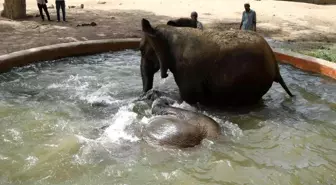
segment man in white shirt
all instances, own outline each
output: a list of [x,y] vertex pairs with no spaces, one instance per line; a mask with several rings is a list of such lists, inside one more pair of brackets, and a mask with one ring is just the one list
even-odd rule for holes
[[191,19],[195,20],[197,23],[197,28],[203,30],[203,26],[202,23],[197,20],[198,16],[197,12],[193,11],[191,14]]
[[47,17],[49,21],[51,21],[49,13],[46,5],[47,1],[45,0],[37,0],[37,4],[40,14],[41,17],[44,22],[44,18],[43,9],[44,11],[45,12]]
[[245,10],[242,15],[242,20],[240,25],[240,29],[243,30],[249,30],[256,31],[256,12],[254,10],[250,9],[250,5],[249,3],[245,3],[244,6]]

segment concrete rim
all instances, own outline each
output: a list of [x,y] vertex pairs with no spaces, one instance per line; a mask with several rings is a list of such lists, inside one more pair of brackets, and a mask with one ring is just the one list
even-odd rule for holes
[[[51,45],[28,49],[15,52],[7,54],[0,56],[0,73],[6,72],[10,70],[15,67],[19,67],[38,62],[43,61],[54,60],[67,57],[88,55],[106,52],[114,51],[118,51],[128,49],[138,49],[140,42],[141,38],[124,38],[120,39],[114,39],[94,40],[74,42]],[[289,64],[295,67],[305,71],[317,73],[336,79],[336,64],[328,61],[304,55],[288,51],[277,49],[273,49],[274,52],[278,61],[282,63]]]
[[116,39],[94,40],[84,41],[65,43],[58,44],[39,47],[19,51],[0,56],[0,73],[6,72],[10,70],[15,67],[19,67],[34,63],[43,61],[54,60],[67,57],[88,55],[106,52],[113,51],[118,51],[128,49],[135,49],[139,48],[140,38],[126,38],[122,39]]
[[336,63],[331,62],[321,59],[289,51],[287,51],[280,49],[273,49],[274,52],[278,61],[282,63],[289,64],[295,67],[304,71],[316,73],[335,79],[336,79]]

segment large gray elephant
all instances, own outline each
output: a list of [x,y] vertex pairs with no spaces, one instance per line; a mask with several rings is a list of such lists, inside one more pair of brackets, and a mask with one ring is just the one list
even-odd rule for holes
[[219,125],[216,121],[209,117],[200,113],[194,112],[192,111],[174,107],[171,106],[172,101],[169,101],[169,99],[162,98],[158,98],[153,102],[152,109],[152,115],[161,115],[151,119],[146,127],[145,127],[143,135],[144,140],[148,142],[163,146],[167,146],[181,148],[193,147],[200,144],[202,140],[206,138],[211,139],[217,139],[221,133],[221,129]]
[[264,38],[255,32],[247,31],[203,31],[192,28],[184,28],[166,25],[159,25],[153,28],[148,20],[142,18],[142,26],[143,36],[140,44],[141,58],[141,72],[143,83],[143,91],[146,92],[153,87],[153,76],[160,68],[161,74],[161,78],[166,78],[168,69],[173,73],[175,81],[179,89],[181,98],[190,104],[198,103],[208,106],[212,106],[220,108],[229,105],[249,105],[257,103],[262,97],[271,87],[273,82],[278,82],[290,96],[293,96],[281,76],[279,71],[279,67],[274,54],[271,48]]

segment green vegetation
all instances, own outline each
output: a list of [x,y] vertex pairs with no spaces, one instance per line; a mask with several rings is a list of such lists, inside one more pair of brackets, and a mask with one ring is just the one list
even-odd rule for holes
[[330,49],[332,48],[327,48],[329,49],[320,49],[304,51],[300,51],[300,53],[311,56],[333,62],[336,62],[336,48]]

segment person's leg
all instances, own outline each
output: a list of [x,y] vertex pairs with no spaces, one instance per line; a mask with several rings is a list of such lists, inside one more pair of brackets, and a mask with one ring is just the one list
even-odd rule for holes
[[63,17],[63,21],[67,21],[66,20],[65,14],[66,16],[65,9],[65,1],[61,1],[61,6]]
[[60,5],[61,7],[60,1],[56,1],[55,5],[56,3],[57,20],[60,21]]
[[37,4],[38,6],[38,10],[39,8],[40,15],[42,19],[43,21],[44,19],[44,17],[42,9],[42,5],[41,4]]
[[45,5],[44,3],[42,7],[43,9],[46,14],[49,21],[51,20],[50,17],[46,3]]

